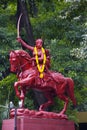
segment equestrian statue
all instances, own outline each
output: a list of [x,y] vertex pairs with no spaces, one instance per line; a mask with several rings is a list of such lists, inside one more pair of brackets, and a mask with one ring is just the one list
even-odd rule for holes
[[[19,115],[23,115],[23,113],[28,114],[34,116],[44,117],[51,118],[58,118],[60,117],[68,119],[67,118],[67,116],[65,114],[66,111],[68,106],[69,100],[70,99],[75,107],[76,105],[76,100],[74,94],[74,82],[71,78],[67,77],[64,77],[61,73],[50,70],[50,59],[49,50],[47,50],[42,47],[43,43],[43,40],[40,38],[35,41],[36,44],[35,47],[33,47],[29,45],[21,38],[19,34],[19,29],[18,32],[17,41],[20,43],[29,50],[31,50],[33,55],[32,58],[29,54],[29,53],[23,50],[12,50],[10,53],[9,61],[10,61],[10,71],[16,73],[18,79],[19,80],[14,83],[14,87],[16,94],[16,95],[22,103],[21,111],[20,109],[19,111]],[[34,88],[40,90],[41,90],[47,99],[47,103],[46,101],[45,103],[40,105],[39,110],[40,111],[28,110],[29,109],[25,110],[24,107],[24,101],[26,94],[26,92]],[[46,112],[44,111],[46,108],[54,103],[54,97],[56,97],[56,96],[60,99],[64,101],[64,106],[60,113]],[[14,111],[12,109],[11,113],[11,117]],[[18,30],[19,28],[19,20],[18,22]],[[20,21],[20,18],[19,19]]]

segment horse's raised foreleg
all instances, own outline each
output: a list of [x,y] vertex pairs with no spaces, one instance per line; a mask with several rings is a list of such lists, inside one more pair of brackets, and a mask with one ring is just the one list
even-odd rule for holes
[[20,81],[14,83],[15,93],[16,91],[16,95],[20,100],[20,96],[21,96],[19,91],[18,88],[19,86],[20,88],[20,90],[25,87],[28,86],[30,86],[31,85],[33,81],[33,76],[32,78],[28,77],[22,80],[18,80]]
[[16,93],[16,95],[20,100],[20,92],[18,90],[19,82],[15,82],[14,84],[14,88]]
[[18,90],[18,86],[19,86],[18,82],[15,82],[14,86],[16,94],[16,95],[20,100],[21,105],[20,103],[19,106],[20,107],[24,107],[24,102],[25,94],[23,90],[22,86],[20,86],[20,93]]

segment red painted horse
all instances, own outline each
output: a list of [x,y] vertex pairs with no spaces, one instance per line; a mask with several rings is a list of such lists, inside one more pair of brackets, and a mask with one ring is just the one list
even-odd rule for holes
[[[74,95],[74,83],[72,79],[67,77],[65,77],[60,73],[51,71],[45,72],[44,70],[44,77],[42,78],[39,77],[39,73],[37,68],[36,66],[32,66],[32,61],[30,55],[26,52],[22,50],[15,50],[10,52],[10,59],[11,71],[16,73],[18,78],[18,81],[14,83],[14,87],[15,89],[16,95],[22,102],[22,108],[24,104],[24,100],[25,96],[27,90],[31,88],[35,88],[43,91],[45,95],[48,100],[48,101],[40,106],[39,110],[44,110],[44,109],[52,104],[53,104],[53,97],[56,96],[65,102],[63,110],[59,113],[62,114],[64,114],[66,112],[69,101],[69,97],[75,106],[76,105],[76,101]],[[20,87],[20,92],[19,90]]]

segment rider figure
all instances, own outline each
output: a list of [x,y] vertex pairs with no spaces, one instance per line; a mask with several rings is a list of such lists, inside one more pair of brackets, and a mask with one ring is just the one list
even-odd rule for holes
[[50,60],[49,51],[44,49],[42,46],[43,42],[43,40],[42,39],[38,39],[34,42],[36,43],[35,47],[29,45],[19,37],[18,39],[17,37],[17,41],[19,42],[25,47],[29,50],[31,50],[33,53],[33,57],[31,58],[33,62],[32,63],[34,67],[36,65],[40,74],[40,78],[43,78],[43,72],[47,70],[48,70],[48,69],[50,66]]

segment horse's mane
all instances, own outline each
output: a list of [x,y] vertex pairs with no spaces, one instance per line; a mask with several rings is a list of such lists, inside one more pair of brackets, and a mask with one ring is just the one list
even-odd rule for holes
[[24,58],[25,56],[26,59],[30,59],[31,57],[28,52],[27,52],[23,50],[13,50],[10,52],[16,54],[16,56],[20,56]]

